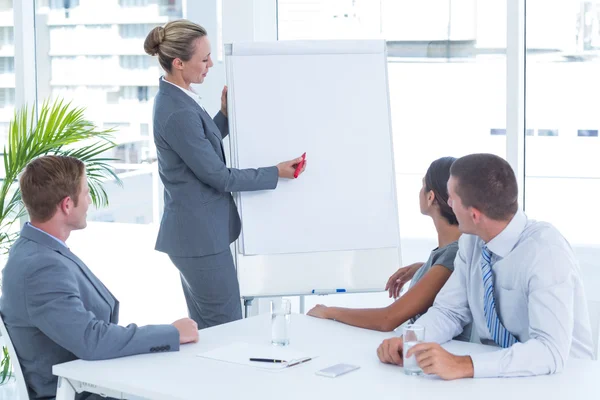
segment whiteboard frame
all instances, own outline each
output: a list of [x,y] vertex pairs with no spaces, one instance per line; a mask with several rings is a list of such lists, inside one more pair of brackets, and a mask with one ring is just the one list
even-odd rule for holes
[[[378,249],[337,251],[333,252],[284,254],[268,255],[255,255],[247,256],[242,254],[240,240],[236,241],[232,249],[238,277],[241,297],[245,304],[255,298],[313,295],[312,290],[317,289],[331,290],[343,286],[330,287],[306,288],[306,290],[289,290],[263,291],[254,283],[249,283],[245,276],[246,270],[254,264],[274,264],[268,268],[284,268],[301,258],[309,260],[314,257],[314,261],[319,258],[323,261],[329,256],[330,260],[333,253],[337,253],[338,258],[343,260],[335,267],[344,269],[349,263],[344,263],[343,259],[354,260],[368,256],[374,263],[379,258],[388,257],[389,271],[390,275],[400,267],[402,262],[401,251],[397,185],[390,100],[387,55],[387,47],[384,40],[354,41],[301,41],[305,42],[313,42],[322,48],[333,48],[337,42],[346,48],[358,42],[382,42],[386,88],[391,163],[393,171],[392,177],[394,209],[397,225],[398,247]],[[229,123],[230,139],[228,167],[237,168],[237,145],[235,123]],[[232,56],[235,56],[235,43],[225,45],[225,66],[228,85],[232,91]],[[384,291],[385,281],[365,285],[363,288],[345,288],[344,293],[368,293]],[[268,42],[269,46],[273,44],[283,46],[302,47],[304,43],[291,41],[281,42]],[[232,101],[228,101],[228,115],[235,115],[235,106]],[[240,210],[240,193],[232,193],[238,210]],[[264,43],[252,42],[251,47],[260,49]],[[332,268],[332,264],[326,264],[323,268]],[[338,53],[347,53],[347,51],[339,51]],[[262,271],[267,270],[264,266]]]

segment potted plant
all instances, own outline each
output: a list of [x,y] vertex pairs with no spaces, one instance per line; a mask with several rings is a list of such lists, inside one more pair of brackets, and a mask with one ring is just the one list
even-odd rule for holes
[[[10,122],[7,140],[4,150],[4,178],[0,187],[0,255],[5,256],[12,243],[18,236],[17,226],[26,213],[18,186],[18,177],[28,163],[35,158],[45,155],[64,155],[76,157],[84,162],[93,205],[97,207],[108,205],[108,198],[103,186],[103,180],[113,178],[120,184],[121,182],[108,162],[114,160],[103,155],[117,145],[112,140],[112,130],[98,130],[94,124],[84,118],[84,109],[74,106],[69,102],[58,99],[53,102],[45,101],[40,108],[25,106],[15,112],[14,119]],[[0,385],[10,380],[12,371],[8,349],[3,346],[0,365]]]

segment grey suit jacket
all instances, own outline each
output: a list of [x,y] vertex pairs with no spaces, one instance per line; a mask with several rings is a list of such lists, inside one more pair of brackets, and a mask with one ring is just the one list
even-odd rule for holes
[[173,325],[160,325],[140,327],[133,324],[123,327],[118,325],[119,302],[81,260],[66,247],[50,236],[26,224],[22,229],[20,237],[12,246],[3,274],[0,310],[21,364],[30,395],[34,399],[55,397],[57,388],[57,379],[51,371],[53,365],[77,359],[98,360],[159,351],[177,351],[179,347],[179,333]]
[[275,189],[278,181],[278,171],[276,167],[252,169],[239,169],[227,168],[222,142],[228,133],[228,120],[220,111],[213,120],[197,102],[181,90],[161,78],[154,106],[154,140],[156,145],[160,176],[165,188],[164,201],[164,211],[155,249],[178,257],[194,257],[216,254],[225,250],[239,235],[241,227],[239,216],[230,192]]

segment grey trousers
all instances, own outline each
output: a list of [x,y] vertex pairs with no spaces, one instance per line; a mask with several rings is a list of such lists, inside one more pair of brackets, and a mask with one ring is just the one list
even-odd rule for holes
[[242,315],[239,285],[231,252],[229,248],[225,251],[214,255],[198,257],[184,257],[168,256],[180,272],[181,280],[190,318],[197,322],[198,328],[202,329],[240,319]]

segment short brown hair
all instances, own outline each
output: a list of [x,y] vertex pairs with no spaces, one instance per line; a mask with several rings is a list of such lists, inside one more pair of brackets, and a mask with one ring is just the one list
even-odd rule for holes
[[144,45],[144,49],[146,53],[152,56],[158,55],[159,62],[161,66],[165,71],[170,73],[172,69],[172,63],[174,59],[178,58],[184,61],[189,61],[194,53],[194,40],[207,35],[207,31],[203,27],[188,20],[182,19],[169,22],[163,27],[156,27],[150,31],[145,40]]
[[518,211],[518,186],[514,172],[507,161],[493,154],[472,154],[458,159],[451,166],[450,173],[458,181],[456,192],[465,207],[474,207],[491,219],[504,221],[509,219]]
[[20,187],[22,199],[32,221],[45,222],[51,219],[56,212],[57,205],[66,197],[71,197],[76,207],[81,189],[82,178],[85,174],[85,164],[75,157],[48,155],[40,157],[31,161],[26,167],[20,178]]

